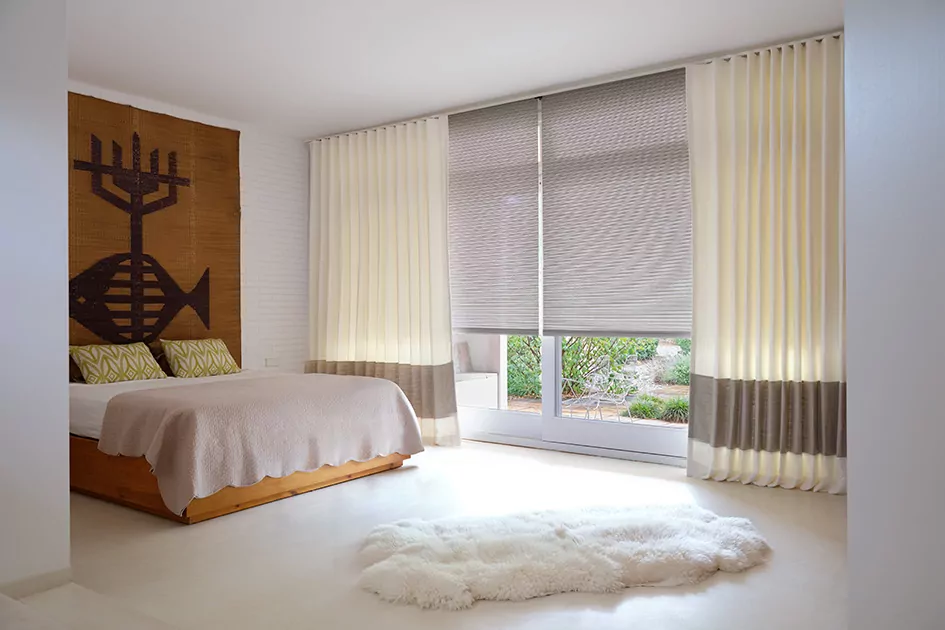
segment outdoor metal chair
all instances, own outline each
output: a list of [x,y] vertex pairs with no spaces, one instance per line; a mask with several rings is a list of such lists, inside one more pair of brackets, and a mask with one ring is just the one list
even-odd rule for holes
[[585,419],[589,419],[594,415],[602,416],[600,409],[600,401],[601,387],[606,392],[606,384],[610,369],[610,357],[603,355],[596,359],[590,368],[586,377],[582,380],[566,378],[562,379],[563,390],[562,411],[566,413],[571,417],[575,416],[575,410],[583,410]]

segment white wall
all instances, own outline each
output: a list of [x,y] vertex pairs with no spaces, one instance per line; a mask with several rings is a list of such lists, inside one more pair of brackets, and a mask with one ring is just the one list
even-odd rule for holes
[[0,0],[0,591],[18,594],[68,579],[69,547],[67,350],[67,78],[66,9],[64,0]]
[[[467,371],[485,373],[495,373],[497,377],[496,406],[500,409],[506,409],[508,404],[507,383],[508,372],[507,365],[507,335],[453,332],[454,356],[454,362],[456,358],[455,348],[457,344],[465,342],[468,346],[471,369]],[[455,370],[460,371],[460,366],[456,365]]]
[[501,368],[501,342],[505,337],[497,334],[474,334],[453,332],[453,345],[464,342],[468,345],[471,367],[470,372],[499,372]]
[[70,80],[71,91],[207,124],[240,130],[241,234],[242,366],[253,370],[268,365],[282,370],[301,371],[308,357],[308,228],[309,162],[307,146],[301,139],[283,137],[233,121],[218,118],[171,105]]
[[940,0],[845,0],[847,165],[847,202],[849,489],[848,515],[849,529],[850,628],[861,630],[941,630],[945,625],[945,437],[945,201],[945,3]]

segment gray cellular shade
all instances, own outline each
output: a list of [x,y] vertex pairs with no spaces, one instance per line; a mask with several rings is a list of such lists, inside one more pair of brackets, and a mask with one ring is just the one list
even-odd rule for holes
[[538,124],[537,103],[534,99],[449,116],[449,221],[452,324],[459,331],[493,331],[535,333],[538,329],[539,261],[538,205]]
[[689,335],[691,327],[692,298],[690,182],[686,119],[685,70],[677,70],[554,95],[542,99],[544,334],[600,336],[615,335],[658,336]]

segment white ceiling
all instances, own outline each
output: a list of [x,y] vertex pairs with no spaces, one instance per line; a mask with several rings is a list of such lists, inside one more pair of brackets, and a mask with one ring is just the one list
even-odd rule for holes
[[69,5],[70,78],[307,138],[404,119],[611,74],[833,30],[842,25],[842,0],[178,0],[72,0]]

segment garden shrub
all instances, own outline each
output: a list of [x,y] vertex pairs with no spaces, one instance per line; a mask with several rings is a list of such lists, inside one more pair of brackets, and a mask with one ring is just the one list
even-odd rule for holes
[[646,361],[656,356],[658,347],[659,339],[655,338],[616,338],[614,341],[625,346],[629,351],[628,357],[635,356],[638,361]]
[[689,354],[691,351],[691,338],[678,338],[674,341],[684,354]]
[[510,335],[508,339],[507,370],[507,387],[508,395],[516,397],[535,398],[541,398],[541,337],[531,336]]
[[663,405],[661,400],[655,397],[643,395],[636,398],[629,406],[629,415],[635,418],[652,419],[656,419],[660,418],[663,411]]
[[691,357],[687,353],[678,357],[674,363],[664,373],[661,378],[662,382],[677,385],[690,385],[690,377]]
[[687,423],[689,415],[689,403],[688,399],[681,397],[677,397],[664,401],[663,408],[659,418],[665,421],[673,423]]
[[[607,356],[612,370],[617,371],[635,359],[641,361],[650,359],[656,355],[658,339],[650,338],[563,337],[562,342],[562,377],[569,380],[573,394],[579,396],[587,393],[583,386],[602,356]],[[609,389],[610,393],[619,393],[620,385],[615,381]]]
[[[583,385],[598,364],[601,356],[609,357],[611,368],[616,371],[633,360],[645,361],[653,358],[657,353],[658,339],[647,338],[562,337],[562,377],[570,382],[567,393],[579,396],[588,393]],[[515,397],[539,398],[541,393],[541,338],[536,336],[509,335],[507,348],[508,374],[508,395]],[[615,381],[610,389],[611,393],[617,393],[622,388]]]

